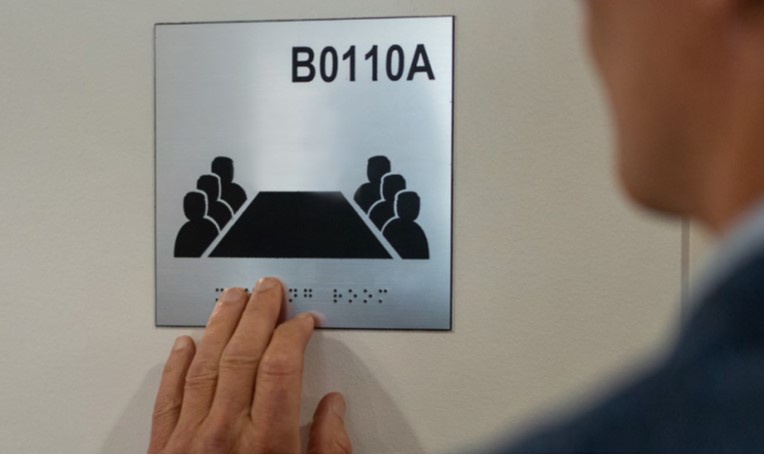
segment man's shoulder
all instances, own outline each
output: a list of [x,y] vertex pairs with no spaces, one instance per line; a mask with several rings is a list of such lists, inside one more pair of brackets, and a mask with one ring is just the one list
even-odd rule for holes
[[673,352],[640,378],[583,411],[552,424],[504,449],[513,452],[723,452],[734,451],[743,452],[764,450],[764,367],[764,253],[745,262],[701,302],[694,315],[688,322]]

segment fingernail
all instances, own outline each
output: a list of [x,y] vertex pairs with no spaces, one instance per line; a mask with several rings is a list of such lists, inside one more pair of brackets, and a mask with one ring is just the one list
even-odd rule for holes
[[322,313],[315,311],[311,311],[310,313],[314,320],[314,323],[315,327],[322,327],[326,325],[326,315]]
[[278,280],[270,277],[264,277],[257,281],[255,288],[255,292],[263,292],[275,288],[278,284]]
[[312,320],[314,326],[316,326],[318,322],[317,318],[311,313],[309,312],[303,312],[305,313],[301,313],[294,317],[297,319],[303,320],[303,319],[307,320],[308,319]]
[[172,348],[173,351],[179,351],[188,348],[190,345],[189,339],[185,336],[181,336],[181,337],[176,338]]
[[226,288],[219,298],[219,303],[230,303],[237,302],[241,301],[244,293],[243,289],[237,288]]
[[337,394],[331,399],[330,407],[332,411],[344,419],[344,417],[346,410],[346,405],[344,399],[341,394]]

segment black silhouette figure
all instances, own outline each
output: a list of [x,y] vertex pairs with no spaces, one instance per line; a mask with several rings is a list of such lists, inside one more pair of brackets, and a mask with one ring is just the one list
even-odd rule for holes
[[233,162],[229,157],[219,156],[213,160],[211,167],[211,172],[219,177],[221,187],[220,198],[228,204],[231,208],[233,213],[237,212],[247,199],[246,193],[241,186],[233,182],[234,174],[234,169]]
[[395,209],[397,217],[392,219],[386,223],[382,231],[384,236],[403,259],[429,259],[429,251],[428,242],[425,234],[421,227],[415,222],[419,214],[420,208],[420,199],[417,193],[410,191],[402,191],[397,194],[395,202]]
[[211,219],[205,216],[207,211],[207,197],[205,193],[198,191],[193,191],[186,194],[184,198],[184,212],[189,221],[184,224],[177,235],[175,244],[174,253],[174,257],[200,257],[218,235],[219,231],[215,222]]
[[375,156],[368,159],[367,174],[369,182],[362,184],[355,193],[354,200],[363,211],[368,213],[372,205],[381,199],[380,189],[383,176],[389,173],[391,169],[389,159],[384,156]]
[[381,189],[383,199],[376,202],[369,210],[369,217],[374,224],[381,230],[385,223],[395,216],[395,197],[397,193],[406,189],[406,181],[401,175],[395,174],[388,174],[382,178]]
[[207,215],[214,220],[220,230],[228,223],[233,216],[233,211],[227,203],[219,199],[220,193],[220,178],[216,175],[202,175],[197,182],[197,189],[206,193],[208,202]]

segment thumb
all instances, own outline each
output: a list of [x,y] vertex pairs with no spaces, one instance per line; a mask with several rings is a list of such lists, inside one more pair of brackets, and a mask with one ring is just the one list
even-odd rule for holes
[[344,425],[344,418],[346,406],[345,401],[342,395],[338,393],[331,393],[323,397],[316,409],[311,427],[308,448],[308,453],[352,453],[352,445]]

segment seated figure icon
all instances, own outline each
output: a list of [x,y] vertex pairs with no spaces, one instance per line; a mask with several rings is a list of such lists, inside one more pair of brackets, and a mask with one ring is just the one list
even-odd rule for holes
[[229,205],[224,201],[220,199],[220,178],[216,175],[211,174],[201,176],[197,182],[197,189],[206,193],[208,202],[208,214],[215,222],[220,230],[230,221],[233,216],[233,211]]
[[368,159],[367,170],[368,181],[360,186],[354,194],[354,200],[363,211],[367,213],[374,204],[381,199],[381,187],[382,179],[386,174],[390,173],[391,167],[389,159],[384,156],[375,156]]
[[395,209],[394,207],[396,194],[406,189],[406,181],[403,176],[396,174],[387,174],[382,179],[381,190],[383,199],[379,200],[370,208],[368,213],[371,221],[381,230],[387,221],[391,220],[395,215]]
[[184,208],[184,212],[189,221],[184,224],[177,235],[175,243],[174,252],[174,257],[201,257],[210,244],[214,241],[219,232],[217,225],[213,220],[206,216],[207,212],[207,198],[205,193],[198,191],[193,191],[186,194],[183,202]]
[[395,200],[395,207],[396,217],[388,221],[382,229],[382,234],[403,259],[429,259],[429,248],[427,239],[423,229],[414,221],[419,217],[420,205],[420,199],[417,193],[412,191],[402,191],[397,194]]
[[233,213],[236,213],[246,201],[247,197],[246,193],[242,187],[233,181],[234,175],[234,167],[232,159],[224,156],[218,156],[213,161],[211,165],[211,172],[219,177],[221,189],[220,192],[220,199],[227,203],[231,208]]

